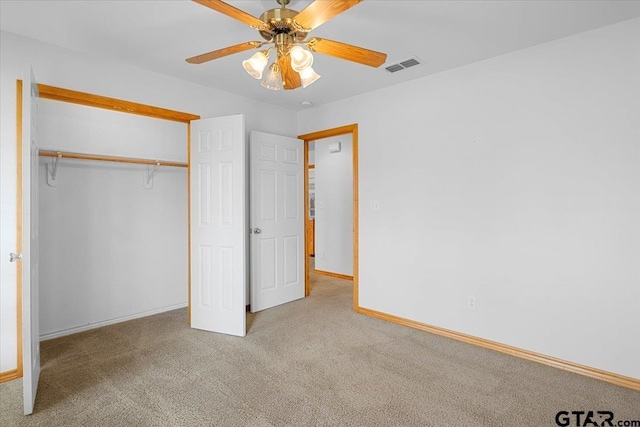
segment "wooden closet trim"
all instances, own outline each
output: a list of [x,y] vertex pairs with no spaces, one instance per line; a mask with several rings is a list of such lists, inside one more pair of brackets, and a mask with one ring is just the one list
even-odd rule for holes
[[[16,247],[17,253],[22,253],[23,248],[22,239],[22,232],[23,228],[22,217],[22,174],[23,170],[22,163],[23,154],[22,145],[22,117],[23,101],[22,97],[23,85],[23,81],[19,80],[16,83],[17,92],[16,97],[16,113],[17,163],[17,209],[16,226],[17,232]],[[23,348],[22,325],[22,262],[16,262],[17,285],[17,294],[16,298],[17,304],[17,368],[15,374],[15,378],[20,378],[23,376]],[[14,378],[7,377],[7,380]]]
[[129,101],[61,88],[42,84],[38,84],[39,96],[41,98],[71,103],[100,108],[161,119],[186,123],[190,123],[190,121],[200,119],[200,116]]

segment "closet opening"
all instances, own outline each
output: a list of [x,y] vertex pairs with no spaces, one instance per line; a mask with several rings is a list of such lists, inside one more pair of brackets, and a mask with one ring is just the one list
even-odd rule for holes
[[[46,326],[40,332],[41,339],[49,339],[189,305],[190,300],[189,205],[189,168],[190,122],[201,118],[196,115],[42,84],[38,84],[39,96],[38,125],[40,133],[38,172],[38,204],[31,209],[40,213],[40,220],[36,222],[41,239],[40,288],[41,323]],[[22,275],[17,273],[18,378],[23,375],[22,310]],[[22,109],[17,107],[18,218],[22,218]],[[163,265],[168,262],[179,262],[174,279],[176,287],[162,289]],[[17,104],[22,104],[22,83],[17,81]],[[17,247],[22,248],[22,229],[18,221]],[[181,260],[173,261],[173,252],[180,253]],[[89,294],[90,300],[82,300]]]

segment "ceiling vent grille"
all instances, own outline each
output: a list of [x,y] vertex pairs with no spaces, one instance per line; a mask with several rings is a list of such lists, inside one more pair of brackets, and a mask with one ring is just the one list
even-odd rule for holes
[[388,71],[388,72],[393,73],[400,71],[413,66],[420,65],[422,62],[416,57],[414,57],[394,64],[392,64],[384,68]]

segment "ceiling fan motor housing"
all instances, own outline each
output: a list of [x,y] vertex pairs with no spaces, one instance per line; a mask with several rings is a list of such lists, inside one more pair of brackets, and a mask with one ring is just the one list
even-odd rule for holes
[[300,31],[294,23],[294,18],[299,14],[295,10],[283,8],[276,8],[264,12],[259,18],[268,25],[270,31],[260,31],[261,36],[266,40],[273,41],[275,35],[284,34],[288,34],[292,36],[293,42],[298,43],[303,41],[307,36],[308,31]]

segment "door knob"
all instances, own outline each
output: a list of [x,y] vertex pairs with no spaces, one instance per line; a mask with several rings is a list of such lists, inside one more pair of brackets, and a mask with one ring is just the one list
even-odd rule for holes
[[255,228],[254,230],[254,234],[261,234],[262,230],[259,228]]
[[11,254],[10,252],[10,262],[14,262],[22,259],[22,254],[17,254],[12,252]]

